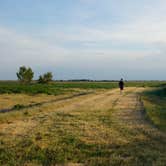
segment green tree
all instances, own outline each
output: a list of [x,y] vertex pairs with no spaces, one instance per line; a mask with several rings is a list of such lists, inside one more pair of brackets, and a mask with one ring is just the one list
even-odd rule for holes
[[19,72],[16,73],[17,76],[19,81],[23,83],[30,83],[32,81],[34,74],[34,73],[31,68],[26,68],[25,66],[21,66],[19,69]]
[[52,81],[53,76],[51,72],[48,72],[44,74],[39,76],[38,82],[41,83],[48,83]]

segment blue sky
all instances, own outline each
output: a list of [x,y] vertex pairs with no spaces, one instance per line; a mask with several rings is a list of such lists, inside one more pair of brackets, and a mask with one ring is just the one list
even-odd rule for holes
[[1,61],[0,70],[0,79],[16,79],[16,72],[20,66],[24,65],[32,67],[35,72],[35,79],[41,74],[48,71],[52,71],[55,79],[118,79],[122,77],[129,80],[138,79],[157,80],[155,79],[165,80],[166,63],[166,1],[162,0],[141,0],[137,1],[129,0],[56,0],[0,0],[0,57]]

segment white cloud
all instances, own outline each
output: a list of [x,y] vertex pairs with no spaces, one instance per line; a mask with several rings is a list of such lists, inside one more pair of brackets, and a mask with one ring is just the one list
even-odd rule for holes
[[[1,55],[0,53],[1,61],[8,62],[18,63],[15,65],[22,64],[36,64],[52,63],[52,62],[57,63],[66,52],[66,50],[58,46],[51,44],[50,44],[46,41],[41,41],[38,39],[31,38],[30,36],[22,35],[11,30],[4,28],[0,27],[0,47]],[[56,56],[59,58],[54,58]]]
[[109,31],[109,26],[103,29],[94,28],[90,28],[82,27],[72,28],[67,32],[61,32],[54,35],[56,36],[58,40],[67,41],[88,42],[101,42],[108,41],[117,42],[145,44],[151,44],[163,42],[165,43],[166,41],[166,30],[165,32],[166,26],[166,18],[162,20],[155,21],[146,19],[147,20],[141,20],[143,19],[137,20],[137,21],[130,24],[124,25],[126,24],[121,24],[115,27],[114,29],[112,28],[111,27]]

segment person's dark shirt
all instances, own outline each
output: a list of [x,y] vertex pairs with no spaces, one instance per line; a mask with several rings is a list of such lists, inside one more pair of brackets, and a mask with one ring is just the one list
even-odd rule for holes
[[119,81],[119,87],[122,88],[124,87],[124,83],[121,79],[121,81]]

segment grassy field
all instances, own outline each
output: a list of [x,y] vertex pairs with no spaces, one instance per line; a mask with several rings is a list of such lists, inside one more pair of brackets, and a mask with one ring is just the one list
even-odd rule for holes
[[143,100],[146,113],[146,117],[157,127],[162,130],[166,131],[166,88],[158,88],[160,89],[151,90],[147,92],[145,92],[142,98]]
[[[107,166],[111,165],[124,166],[144,166],[142,165],[151,166],[164,166],[166,162],[166,151],[165,147],[166,143],[165,128],[165,90],[163,90],[164,82],[130,82],[126,83],[126,87],[122,96],[117,88],[117,83],[103,82],[68,82],[64,83],[56,82],[49,85],[32,84],[30,85],[21,85],[15,82],[0,82],[0,111],[1,109],[0,118],[0,165],[11,165],[15,166],[19,165],[41,165],[45,166],[58,165],[68,165]],[[146,110],[146,115],[142,112]],[[140,102],[140,94],[142,100]]]
[[[20,93],[33,94],[37,94],[42,93],[50,95],[56,95],[60,94],[65,93],[68,91],[70,92],[75,90],[76,89],[110,89],[119,87],[117,82],[54,82],[48,85],[46,84],[39,84],[35,83],[28,85],[20,84],[19,82],[11,81],[0,81],[0,94],[7,93]],[[166,82],[158,81],[143,81],[138,82],[130,81],[131,82],[126,82],[125,85],[127,87],[160,87],[164,85],[166,85]]]

